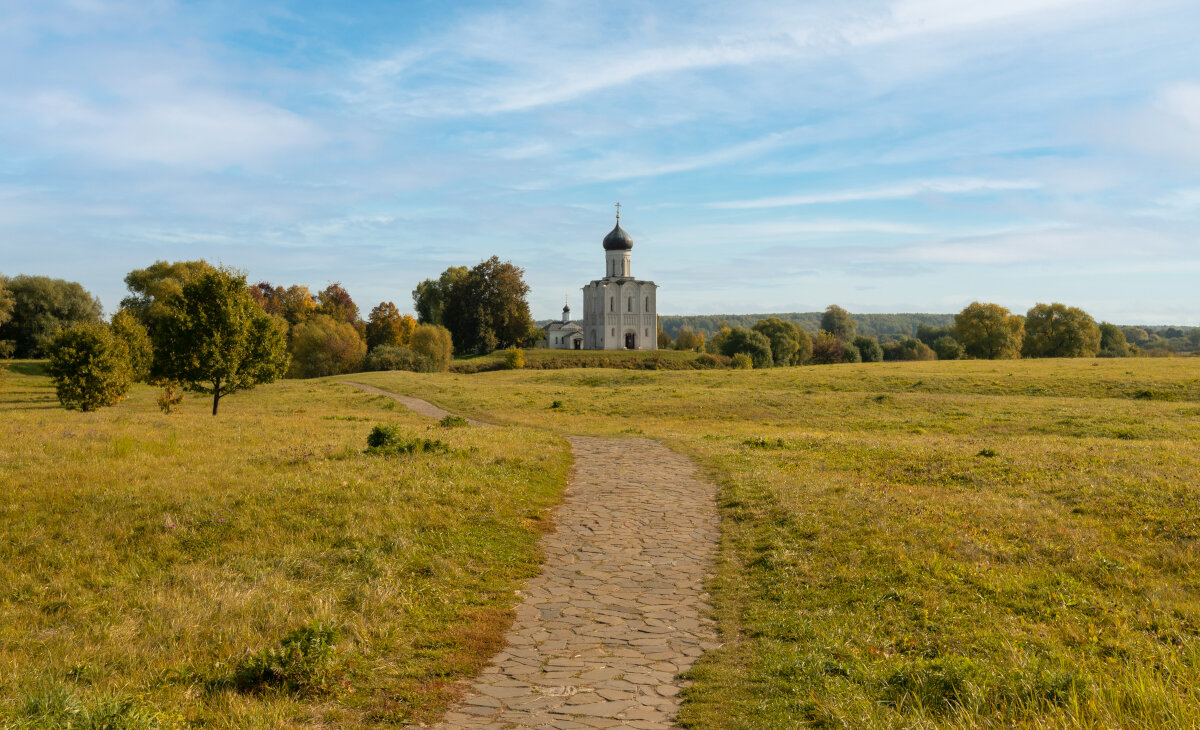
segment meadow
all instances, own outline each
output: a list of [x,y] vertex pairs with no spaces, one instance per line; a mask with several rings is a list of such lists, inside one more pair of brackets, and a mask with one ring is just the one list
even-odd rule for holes
[[[563,487],[570,459],[564,442],[542,430],[444,427],[409,412],[386,397],[369,395],[333,381],[287,381],[227,397],[215,419],[203,397],[188,398],[180,412],[163,415],[155,403],[157,391],[141,385],[118,406],[87,414],[61,410],[39,363],[19,362],[0,375],[0,708],[0,728],[175,728],[377,727],[434,718],[454,695],[453,680],[473,674],[498,647],[522,582],[539,570],[538,542]],[[367,436],[376,424],[393,425],[402,440],[432,448],[367,452]]]
[[[145,727],[373,726],[434,717],[451,695],[452,679],[471,674],[497,645],[520,582],[538,569],[537,541],[570,467],[562,433],[654,437],[695,459],[718,485],[723,537],[710,588],[723,644],[693,668],[681,722],[697,728],[1166,728],[1195,727],[1200,710],[1200,359],[914,362],[784,368],[757,371],[523,370],[460,374],[362,373],[340,377],[419,397],[505,428],[445,428],[331,379],[283,382],[231,397],[215,420],[198,398],[168,417],[158,412],[151,389],[138,389],[128,402],[90,415],[62,411],[36,365],[24,363],[0,385],[0,517],[6,526],[0,560],[0,724],[31,726],[71,702],[77,711],[122,711]],[[238,673],[299,629],[304,640],[330,626],[337,637],[315,691],[239,683]],[[365,454],[365,435],[378,422],[445,447],[411,454]]]
[[515,371],[440,377],[379,373],[354,377],[494,422],[586,435],[650,435],[695,458],[718,484],[724,538],[711,587],[724,644],[694,668],[682,719],[688,727],[1194,728],[1200,716],[1200,360],[1090,360],[888,363],[746,371],[671,372]]

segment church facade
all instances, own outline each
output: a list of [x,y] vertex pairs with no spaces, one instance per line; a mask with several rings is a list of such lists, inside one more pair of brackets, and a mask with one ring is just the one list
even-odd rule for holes
[[583,348],[590,350],[657,350],[657,337],[658,327],[656,294],[658,286],[653,282],[633,278],[631,268],[632,237],[620,227],[619,207],[616,226],[602,239],[605,253],[606,274],[603,278],[592,281],[583,287]]

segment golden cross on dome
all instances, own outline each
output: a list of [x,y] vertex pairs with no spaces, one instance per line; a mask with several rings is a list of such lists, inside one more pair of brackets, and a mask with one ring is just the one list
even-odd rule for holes
[[619,222],[620,216],[620,209],[621,205],[618,201],[615,205],[615,206],[617,210],[616,214],[616,218]]

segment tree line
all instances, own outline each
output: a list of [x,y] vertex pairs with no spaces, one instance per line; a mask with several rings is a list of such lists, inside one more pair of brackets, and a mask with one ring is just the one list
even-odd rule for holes
[[[1144,328],[1123,328],[1107,322],[1098,323],[1084,310],[1059,303],[1037,304],[1021,316],[997,304],[974,302],[952,317],[952,322],[944,325],[919,324],[914,336],[902,336],[886,341],[858,333],[856,317],[837,305],[830,305],[821,315],[816,333],[811,336],[796,323],[777,317],[760,318],[752,327],[730,326],[722,321],[713,335],[682,325],[673,341],[665,330],[659,330],[659,346],[724,354],[753,367],[895,360],[1002,359],[1060,357],[1124,357],[1147,353],[1127,338],[1127,331],[1135,330],[1143,343],[1152,337]],[[1193,328],[1186,336],[1194,348],[1200,347],[1200,328]]]
[[160,262],[128,273],[124,281],[129,293],[109,322],[103,322],[101,303],[78,283],[38,276],[0,277],[0,357],[49,358],[49,370],[61,402],[68,408],[88,411],[120,402],[134,382],[156,383],[165,389],[159,403],[167,412],[180,401],[183,389],[211,395],[214,416],[223,396],[283,377],[317,377],[366,370],[408,370],[422,372],[448,370],[454,352],[480,352],[501,346],[528,345],[540,334],[529,315],[522,269],[493,257],[473,268],[455,267],[443,274],[433,294],[424,281],[413,294],[420,316],[401,313],[393,301],[379,302],[364,318],[350,294],[339,282],[314,293],[302,285],[278,286],[264,280],[250,286],[242,273],[202,261]]

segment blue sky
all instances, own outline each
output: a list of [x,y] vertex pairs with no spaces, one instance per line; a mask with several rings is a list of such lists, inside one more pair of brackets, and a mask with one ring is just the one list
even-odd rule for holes
[[956,311],[973,300],[995,301],[1022,312],[1038,301],[1062,301],[1116,322],[1200,324],[1200,7],[1194,0],[893,0],[710,3],[174,2],[167,0],[11,0],[0,5],[0,274],[43,274],[80,281],[115,310],[127,272],[158,260],[204,258],[246,269],[251,279],[319,287],[339,279],[364,309],[384,299],[410,309],[412,286],[444,269],[496,254],[526,268],[535,317],[556,317],[565,293],[579,310],[579,286],[603,274],[601,243],[620,199],[623,224],[635,239],[633,274],[659,282],[661,314],[816,310],[835,302],[853,311]]

